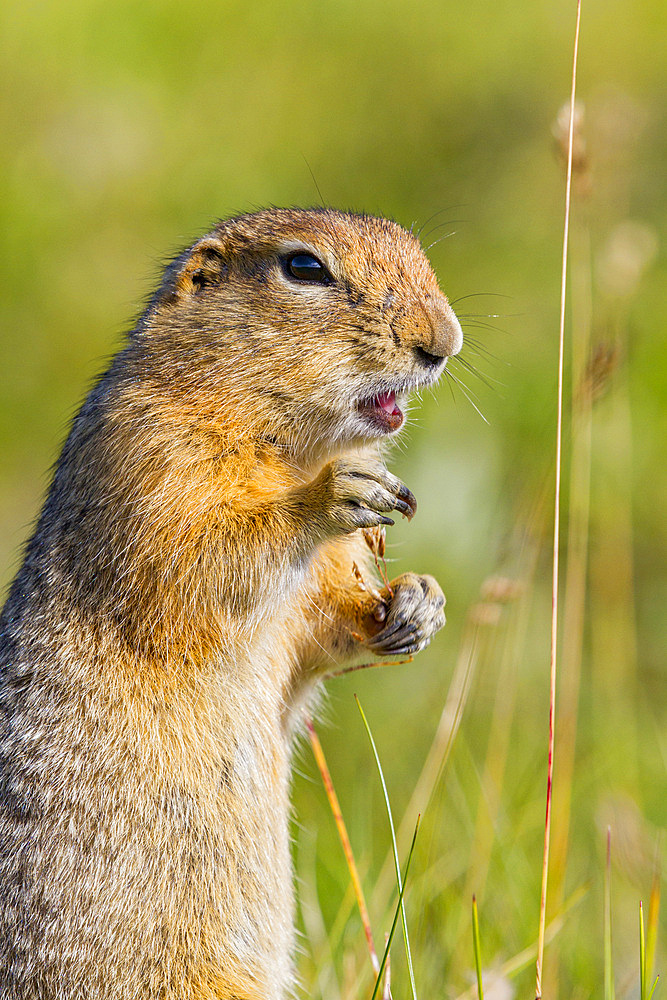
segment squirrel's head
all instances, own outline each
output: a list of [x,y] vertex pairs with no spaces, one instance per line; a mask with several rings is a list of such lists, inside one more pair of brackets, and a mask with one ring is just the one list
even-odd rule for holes
[[330,444],[335,448],[380,438],[399,430],[404,421],[402,408],[409,393],[433,383],[462,344],[461,328],[416,237],[390,220],[326,209],[272,209],[223,221],[172,263],[134,338],[155,362],[147,366],[157,380],[173,380],[174,387],[191,394],[202,416],[225,420],[234,408],[234,419],[297,451]]

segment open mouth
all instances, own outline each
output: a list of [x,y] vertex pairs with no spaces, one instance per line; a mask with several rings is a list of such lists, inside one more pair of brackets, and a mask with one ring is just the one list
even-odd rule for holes
[[357,404],[358,411],[362,417],[383,433],[390,433],[400,428],[404,420],[404,415],[396,402],[395,392],[391,391],[368,399],[362,400]]

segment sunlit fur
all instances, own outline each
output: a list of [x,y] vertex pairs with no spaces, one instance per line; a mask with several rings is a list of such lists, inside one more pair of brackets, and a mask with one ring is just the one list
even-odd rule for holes
[[[302,707],[312,699],[319,674],[359,654],[358,636],[378,631],[372,613],[378,602],[356,581],[354,561],[370,581],[369,554],[360,532],[332,532],[321,471],[332,458],[354,454],[376,462],[383,435],[358,413],[358,402],[393,390],[402,396],[433,381],[460,346],[460,328],[416,240],[393,222],[327,210],[269,210],[223,222],[171,264],[141,320],[74,420],[34,535],[0,620],[0,1000],[243,1000],[284,997],[292,989],[293,909],[288,834],[290,748]],[[328,285],[290,281],[279,258],[292,250],[315,254],[332,276]],[[428,369],[415,353],[418,347],[443,360]]]

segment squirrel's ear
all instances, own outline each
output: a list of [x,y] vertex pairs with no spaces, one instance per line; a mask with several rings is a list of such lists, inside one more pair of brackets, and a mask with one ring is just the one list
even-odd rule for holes
[[213,235],[207,235],[195,244],[186,256],[185,260],[176,277],[174,285],[174,290],[176,298],[184,298],[199,294],[207,288],[219,284],[228,269],[224,257],[225,247],[221,240]]

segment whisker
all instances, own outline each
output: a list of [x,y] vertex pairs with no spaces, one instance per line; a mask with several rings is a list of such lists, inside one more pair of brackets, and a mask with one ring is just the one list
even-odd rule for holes
[[462,314],[457,311],[457,316],[469,319],[481,320],[488,319],[495,319],[516,318],[525,315],[521,313],[507,313],[485,314]]
[[508,367],[512,367],[511,363],[490,351],[483,345],[466,336],[463,349],[467,352],[480,356],[480,358],[502,364]]
[[448,238],[456,235],[456,231],[451,231],[435,240],[425,247],[425,251],[427,252],[435,246],[442,242]]
[[467,359],[463,358],[459,355],[455,355],[449,360],[458,362],[475,377],[489,388],[494,390],[494,385],[491,384],[492,382],[499,386],[504,385],[501,381],[491,376],[486,377],[475,368]]
[[427,387],[427,392],[434,400],[438,401],[438,397],[436,393],[436,389],[437,383],[433,383]]
[[486,323],[481,320],[471,319],[465,319],[461,322],[461,318],[457,316],[462,324],[462,325],[474,327],[474,328],[488,330],[492,332],[501,333],[509,336],[509,331],[494,324]]
[[450,301],[450,303],[453,307],[457,303],[470,298],[477,297],[499,297],[508,299],[512,299],[513,297],[504,293],[488,292],[484,292],[480,293],[469,293],[458,297]]
[[469,390],[467,386],[458,378],[452,372],[445,368],[445,372],[448,378],[456,382],[468,401],[485,423],[489,424],[488,420],[474,401],[472,397],[472,390]]
[[423,235],[423,241],[425,241],[432,237],[437,231],[448,226],[464,224],[466,220],[462,219],[448,219],[430,228],[428,232]]
[[471,345],[477,348],[488,350],[484,341],[482,341],[476,337],[470,336],[466,331],[466,335],[464,340],[463,349]]
[[[450,391],[453,402],[456,407],[458,405],[457,400],[455,396],[453,386],[451,381],[447,377],[446,383]],[[445,367],[445,376],[448,376],[450,374]]]
[[450,371],[450,377],[463,389],[465,389],[471,394],[469,395],[479,401],[479,398],[473,389],[472,389],[465,383],[463,381],[461,377],[456,375]]
[[420,226],[415,235],[419,240],[423,231],[427,225],[439,216],[445,212],[450,211],[452,208],[463,207],[465,206],[449,206],[441,209],[435,212],[426,219],[424,223]]

